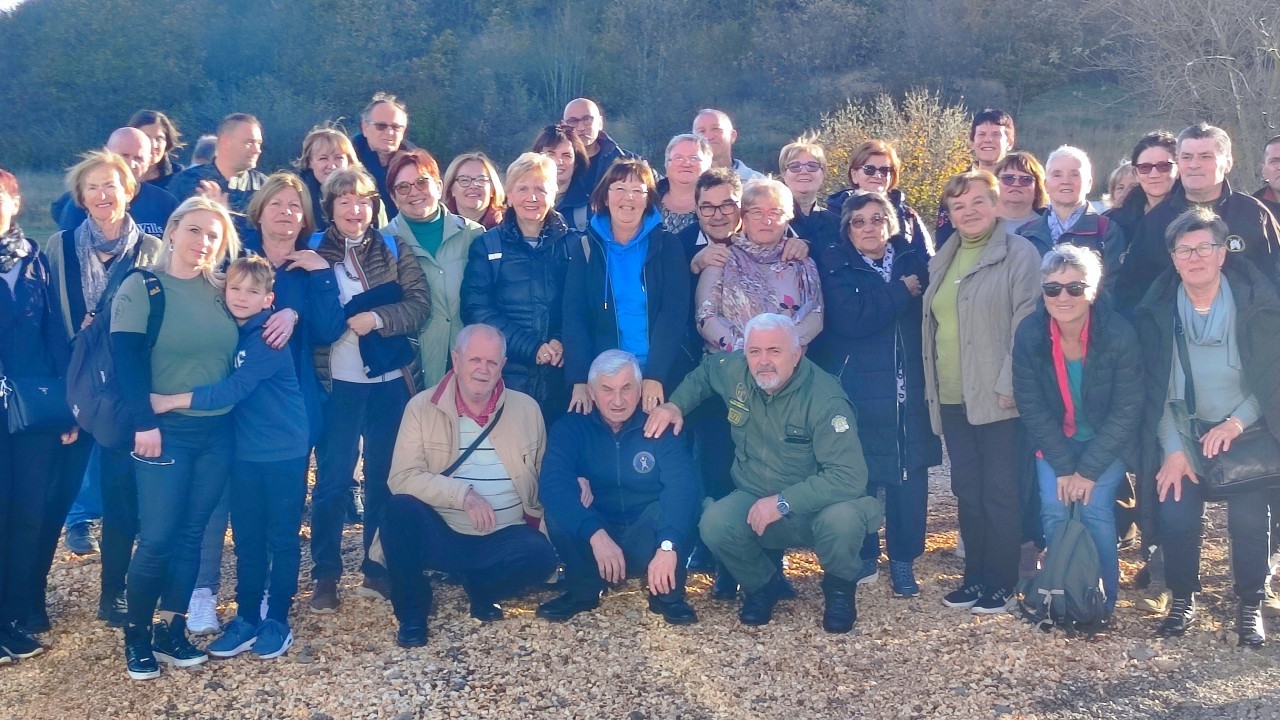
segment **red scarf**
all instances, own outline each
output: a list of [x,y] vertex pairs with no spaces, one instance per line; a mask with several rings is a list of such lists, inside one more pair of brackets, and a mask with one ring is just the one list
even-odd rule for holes
[[437,403],[444,391],[452,382],[455,390],[455,407],[459,417],[469,417],[481,427],[485,427],[496,408],[500,397],[505,388],[504,381],[500,379],[492,392],[483,412],[475,414],[468,409],[461,395],[460,389],[457,385],[454,370],[450,370],[441,380],[433,394],[432,402]]
[[[1064,404],[1065,410],[1063,425],[1063,432],[1067,438],[1074,437],[1076,430],[1075,411],[1066,368],[1066,362],[1062,347],[1061,332],[1057,321],[1050,318],[1051,347],[1058,387]],[[1086,317],[1079,338],[1082,350],[1081,360],[1083,361],[1087,355],[1091,312]]]

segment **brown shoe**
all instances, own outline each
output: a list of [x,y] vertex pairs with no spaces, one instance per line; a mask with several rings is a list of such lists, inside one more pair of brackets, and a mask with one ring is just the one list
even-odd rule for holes
[[312,597],[309,603],[309,608],[313,613],[322,614],[335,614],[340,604],[336,578],[327,580],[316,580],[313,587]]
[[365,575],[362,583],[355,591],[358,596],[374,599],[387,600],[389,601],[391,593],[389,579],[385,577],[377,577]]

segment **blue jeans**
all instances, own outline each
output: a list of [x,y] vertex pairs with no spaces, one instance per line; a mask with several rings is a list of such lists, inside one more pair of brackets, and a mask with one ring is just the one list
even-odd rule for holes
[[209,588],[216,598],[220,588],[226,531],[229,523],[231,483],[228,483],[226,490],[211,515],[203,535],[199,560],[199,568],[195,588]]
[[[1116,603],[1119,579],[1118,554],[1114,507],[1117,491],[1126,474],[1123,462],[1117,459],[1097,478],[1088,504],[1084,505],[1081,518],[1093,541],[1098,553],[1101,577],[1106,595],[1107,612],[1113,611]],[[1057,479],[1059,475],[1045,460],[1037,458],[1036,462],[1040,491],[1041,517],[1046,540],[1049,544],[1048,551],[1052,553],[1056,530],[1067,517],[1068,508],[1057,498]]]
[[[928,467],[906,469],[902,483],[896,485],[884,484],[885,543],[889,560],[911,562],[924,554],[928,497]],[[866,535],[859,557],[865,561],[878,559],[880,552],[879,528]],[[878,495],[878,487],[869,484],[868,495]]]
[[69,528],[77,525],[86,524],[95,519],[101,518],[103,513],[103,502],[102,497],[100,464],[101,448],[97,443],[93,441],[88,461],[78,493],[71,508],[66,517],[65,526]]
[[369,384],[333,381],[325,412],[325,426],[317,452],[317,476],[312,498],[312,523],[311,551],[314,564],[312,574],[313,580],[338,580],[342,573],[341,543],[347,502],[355,468],[360,455],[360,441],[363,436],[365,503],[363,530],[364,556],[361,569],[368,576],[387,577],[386,568],[368,559],[368,551],[383,516],[390,493],[387,484],[394,447],[403,413],[409,399],[409,389],[404,378],[389,381]]
[[135,461],[140,539],[129,566],[127,589],[130,626],[149,626],[159,601],[159,610],[185,614],[198,573],[201,542],[210,517],[228,484],[233,444],[233,430],[230,414],[203,417],[168,415],[160,417],[163,455],[175,461],[170,466]]
[[301,556],[299,535],[306,492],[306,476],[309,456],[275,462],[235,461],[230,488],[231,521],[235,544],[237,588],[236,593],[239,615],[255,625],[259,619],[259,610],[264,591],[270,590],[268,617],[286,624],[298,583]]

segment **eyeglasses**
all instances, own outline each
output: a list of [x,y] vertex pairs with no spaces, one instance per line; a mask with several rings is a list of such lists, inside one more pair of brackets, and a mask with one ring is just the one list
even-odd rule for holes
[[405,125],[396,123],[378,122],[372,122],[371,125],[379,132],[386,132],[390,130],[396,133],[400,133],[407,129]]
[[674,155],[668,158],[668,162],[675,164],[699,164],[703,157],[697,155],[691,156],[684,156]]
[[816,161],[809,161],[805,162],[792,162],[787,164],[785,169],[793,173],[808,172],[817,172],[822,170],[822,165]]
[[1033,185],[1035,181],[1035,177],[1027,175],[1003,174],[998,177],[1002,184],[1009,187],[1021,187],[1025,188]]
[[588,114],[580,117],[568,117],[563,119],[562,124],[572,126],[578,126],[584,124],[591,124],[596,120],[596,116]]
[[727,217],[738,212],[739,208],[736,202],[729,201],[719,205],[701,204],[697,207],[698,214],[702,217],[707,218],[711,218],[718,214],[721,214]]
[[412,182],[404,182],[398,183],[393,186],[394,191],[399,195],[407,195],[414,186],[425,193],[428,186],[434,180],[428,176],[422,176]]
[[1179,260],[1186,260],[1190,258],[1193,252],[1201,258],[1205,258],[1210,256],[1219,248],[1223,246],[1219,243],[1201,243],[1193,247],[1182,245],[1175,247],[1170,253]]
[[873,214],[870,218],[856,217],[852,218],[849,223],[852,228],[857,229],[861,229],[869,224],[877,228],[883,226],[889,219],[882,214]]
[[860,169],[863,174],[868,177],[878,177],[889,178],[893,173],[893,168],[890,166],[876,166],[868,164],[862,166]]
[[1054,282],[1043,283],[1042,288],[1044,295],[1051,298],[1058,297],[1062,292],[1064,288],[1071,297],[1082,297],[1089,285],[1082,281],[1075,281],[1070,283],[1065,284]]
[[746,216],[757,223],[767,219],[773,222],[781,222],[786,216],[786,212],[781,209],[775,209],[767,211],[758,208],[754,208],[746,211]]
[[482,187],[491,185],[491,178],[482,175],[474,177],[462,175],[455,177],[455,184],[463,188],[471,187],[474,184]]
[[645,197],[649,194],[649,190],[643,187],[637,188],[630,188],[615,185],[609,187],[609,192],[619,197],[625,198],[630,197]]
[[1169,161],[1163,161],[1155,163],[1138,163],[1133,166],[1138,174],[1145,175],[1151,174],[1154,171],[1160,174],[1169,174],[1176,163]]

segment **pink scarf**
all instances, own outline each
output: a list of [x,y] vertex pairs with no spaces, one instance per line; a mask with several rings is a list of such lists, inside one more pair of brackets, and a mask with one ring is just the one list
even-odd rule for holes
[[[1075,411],[1066,366],[1066,362],[1062,347],[1061,333],[1058,323],[1051,318],[1050,323],[1051,347],[1058,387],[1065,407],[1065,413],[1063,423],[1063,432],[1067,438],[1074,437],[1076,430]],[[1087,356],[1090,321],[1090,314],[1086,316],[1079,338],[1082,349],[1082,362]]]

